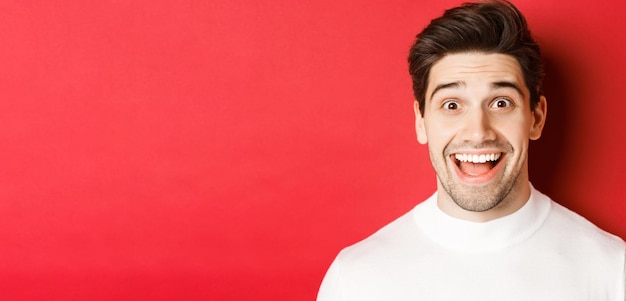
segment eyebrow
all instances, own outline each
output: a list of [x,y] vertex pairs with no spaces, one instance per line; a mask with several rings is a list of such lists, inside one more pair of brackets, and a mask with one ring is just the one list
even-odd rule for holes
[[525,97],[525,95],[523,91],[519,85],[515,82],[507,81],[498,81],[500,82],[496,82],[492,83],[492,87],[495,88],[512,88],[518,92],[522,97]]
[[[523,97],[526,95],[523,92],[523,91],[517,83],[509,81],[500,81],[491,83],[491,87],[495,89],[502,88],[511,88],[515,90]],[[434,98],[433,97],[438,91],[446,89],[455,89],[460,87],[465,86],[465,83],[461,81],[456,81],[458,82],[445,83],[437,85],[431,94],[430,99]]]
[[445,83],[437,85],[433,91],[430,96],[430,99],[432,99],[435,94],[439,91],[445,89],[455,89],[465,85],[465,83],[460,81],[456,81],[458,82]]

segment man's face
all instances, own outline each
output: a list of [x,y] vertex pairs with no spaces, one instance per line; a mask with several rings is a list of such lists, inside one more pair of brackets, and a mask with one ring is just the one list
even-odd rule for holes
[[477,52],[449,54],[435,63],[431,69],[427,88],[423,119],[416,102],[416,125],[419,143],[427,143],[431,160],[438,179],[439,202],[453,203],[468,212],[486,212],[495,208],[516,206],[515,211],[525,203],[530,192],[528,181],[527,159],[529,140],[540,138],[546,114],[546,102],[542,96],[536,110],[530,111],[529,89],[526,87],[520,65],[514,57],[502,54],[488,54]]

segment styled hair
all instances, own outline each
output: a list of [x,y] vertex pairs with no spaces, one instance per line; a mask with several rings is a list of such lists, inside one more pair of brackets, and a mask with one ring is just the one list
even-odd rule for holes
[[409,65],[409,72],[412,78],[414,98],[419,102],[420,111],[423,117],[430,69],[438,61],[449,54],[468,52],[499,53],[513,56],[518,62],[521,68],[526,86],[530,91],[530,106],[531,110],[535,108],[542,94],[543,66],[541,60],[540,48],[531,35],[524,17],[518,9],[508,1],[498,0],[484,2],[468,3],[445,11],[443,16],[435,19],[417,35],[416,41],[410,50],[408,59]]

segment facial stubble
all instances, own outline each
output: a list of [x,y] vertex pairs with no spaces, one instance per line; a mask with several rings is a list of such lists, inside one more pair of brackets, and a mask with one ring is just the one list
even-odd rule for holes
[[[440,183],[443,188],[457,206],[467,211],[476,212],[484,212],[495,208],[506,201],[514,187],[518,184],[520,178],[521,170],[516,170],[514,174],[506,176],[509,166],[504,161],[497,164],[506,164],[502,166],[504,177],[500,181],[487,184],[483,186],[467,186],[455,180],[453,175],[450,170],[456,167],[449,168],[448,163],[456,164],[456,162],[445,159],[450,157],[454,149],[471,149],[494,148],[503,150],[507,155],[503,160],[511,160],[510,155],[514,154],[513,147],[508,143],[489,142],[472,146],[464,145],[446,146],[443,153],[445,171],[438,171],[436,167],[436,162],[431,160],[436,172]],[[430,154],[431,158],[435,158],[432,152]]]

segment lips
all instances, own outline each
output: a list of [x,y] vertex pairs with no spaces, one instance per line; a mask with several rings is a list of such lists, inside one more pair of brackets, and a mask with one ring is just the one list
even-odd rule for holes
[[502,156],[503,153],[495,152],[493,153],[483,153],[479,154],[471,153],[455,153],[451,158],[455,164],[455,169],[457,174],[463,181],[476,184],[486,182],[492,179],[496,174],[499,168]]

